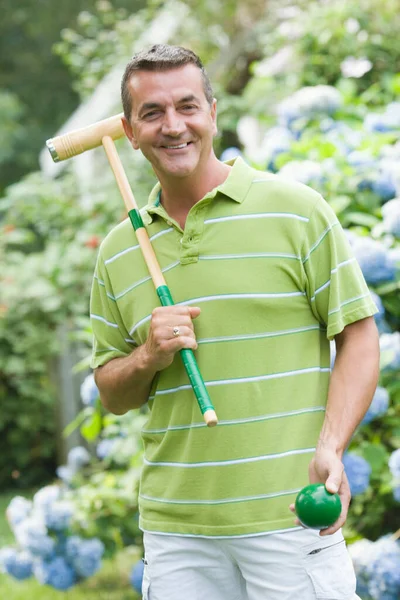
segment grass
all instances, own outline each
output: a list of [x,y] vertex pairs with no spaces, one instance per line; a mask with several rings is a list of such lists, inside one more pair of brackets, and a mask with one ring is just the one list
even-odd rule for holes
[[[119,554],[112,560],[103,561],[103,566],[97,574],[66,592],[57,591],[50,587],[41,585],[33,578],[20,582],[6,575],[0,573],[0,598],[8,600],[140,600],[139,596],[133,590],[129,582],[128,577],[131,569],[139,557],[135,549],[129,548]],[[16,495],[15,491],[0,495],[0,548],[14,543],[14,537],[5,518],[5,510],[12,497]],[[30,498],[33,493],[25,492],[18,492],[18,495],[23,495]]]

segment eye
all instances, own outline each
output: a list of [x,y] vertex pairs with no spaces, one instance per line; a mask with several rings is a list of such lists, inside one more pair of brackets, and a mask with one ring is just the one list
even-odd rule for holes
[[161,111],[155,110],[145,113],[142,117],[142,119],[147,120],[153,120],[159,116]]
[[191,104],[187,104],[182,106],[181,109],[182,110],[186,112],[190,112],[196,110],[197,107],[196,106]]

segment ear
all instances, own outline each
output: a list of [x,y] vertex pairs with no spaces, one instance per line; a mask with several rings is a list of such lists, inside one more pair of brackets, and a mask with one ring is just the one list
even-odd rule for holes
[[217,125],[217,101],[214,97],[211,107],[211,117],[213,125],[213,134],[214,138],[216,136],[218,132]]
[[139,146],[135,137],[131,123],[127,120],[125,116],[122,116],[121,120],[125,133],[131,144],[134,149],[138,149],[140,147]]

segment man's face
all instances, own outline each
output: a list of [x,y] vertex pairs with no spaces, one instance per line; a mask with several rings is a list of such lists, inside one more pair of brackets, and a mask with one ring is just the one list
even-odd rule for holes
[[182,178],[190,176],[205,166],[212,153],[213,138],[216,133],[216,109],[215,100],[211,108],[205,97],[201,73],[195,65],[189,64],[182,67],[161,72],[141,71],[134,73],[128,84],[132,100],[131,123],[125,123],[125,130],[134,148],[140,150],[150,162],[159,177]]

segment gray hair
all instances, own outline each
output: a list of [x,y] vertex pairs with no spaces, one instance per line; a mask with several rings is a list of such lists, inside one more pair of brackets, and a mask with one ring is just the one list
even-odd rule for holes
[[140,71],[165,71],[178,68],[189,64],[193,64],[199,68],[202,77],[204,93],[208,103],[211,107],[213,100],[213,90],[209,78],[199,57],[192,51],[183,47],[160,44],[155,44],[148,50],[144,50],[134,55],[126,66],[121,83],[121,96],[124,113],[127,120],[130,120],[132,105],[132,99],[128,87],[129,80],[133,73]]

